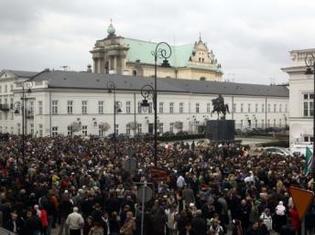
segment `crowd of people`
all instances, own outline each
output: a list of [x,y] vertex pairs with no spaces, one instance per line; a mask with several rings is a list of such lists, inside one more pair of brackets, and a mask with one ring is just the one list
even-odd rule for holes
[[[311,175],[303,175],[304,161],[303,157],[264,156],[260,153],[250,153],[245,149],[233,144],[204,144],[200,145],[179,143],[163,145],[159,145],[156,165],[153,156],[153,142],[142,139],[119,140],[115,144],[110,140],[75,137],[27,138],[23,150],[20,136],[9,136],[0,141],[0,224],[5,228],[20,235],[49,235],[53,233],[60,235],[115,235],[119,234],[130,235],[141,234],[142,203],[137,194],[139,185],[146,181],[153,192],[153,198],[145,203],[143,218],[143,234],[158,235],[218,235],[225,234],[229,231],[236,235],[268,234],[273,231],[283,234],[297,233],[302,226],[288,190],[290,184],[312,189]],[[314,231],[315,215],[315,206],[312,205],[305,218],[307,231]],[[136,165],[134,172],[123,165],[129,158],[135,159]],[[151,169],[158,169],[166,174],[159,178],[152,174]]]

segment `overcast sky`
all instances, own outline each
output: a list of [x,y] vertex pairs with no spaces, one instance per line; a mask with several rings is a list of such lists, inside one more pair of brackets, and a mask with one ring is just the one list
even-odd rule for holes
[[93,47],[95,40],[104,38],[111,18],[116,29],[117,34],[121,36],[154,41],[166,41],[172,44],[183,44],[192,43],[197,40],[200,32],[203,40],[207,42],[208,47],[213,50],[218,60],[222,65],[225,79],[237,82],[264,83],[268,84],[272,82],[279,83],[287,81],[287,76],[279,69],[290,64],[289,50],[315,47],[315,1],[309,0],[160,0],[0,0],[0,69],[12,69],[40,71],[45,68],[61,69],[62,65],[67,65],[73,70],[85,70],[87,64],[92,64],[90,51]]

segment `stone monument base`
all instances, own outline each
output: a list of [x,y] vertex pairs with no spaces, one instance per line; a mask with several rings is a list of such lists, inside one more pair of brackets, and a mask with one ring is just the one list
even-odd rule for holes
[[230,142],[234,141],[235,127],[235,120],[208,120],[206,124],[206,138],[207,138],[212,142]]

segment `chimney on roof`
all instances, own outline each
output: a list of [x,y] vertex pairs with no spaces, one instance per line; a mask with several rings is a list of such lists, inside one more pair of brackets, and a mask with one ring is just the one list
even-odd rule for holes
[[92,67],[89,63],[87,66],[87,71],[88,73],[92,73]]

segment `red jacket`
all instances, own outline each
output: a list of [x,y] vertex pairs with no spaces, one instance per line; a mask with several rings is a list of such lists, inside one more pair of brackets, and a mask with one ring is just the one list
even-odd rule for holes
[[46,210],[42,209],[40,211],[40,219],[41,223],[44,228],[47,227],[48,227],[48,218]]
[[289,211],[289,215],[291,219],[291,224],[294,230],[297,231],[300,229],[301,225],[298,213],[296,209],[297,208],[293,208]]

